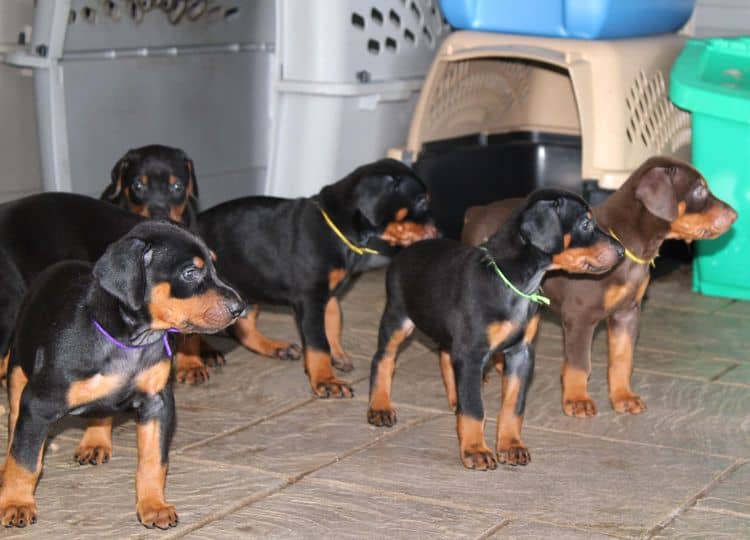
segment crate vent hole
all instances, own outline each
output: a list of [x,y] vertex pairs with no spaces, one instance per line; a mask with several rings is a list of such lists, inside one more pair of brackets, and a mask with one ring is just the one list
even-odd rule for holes
[[76,22],[77,15],[76,14],[75,10],[70,9],[72,10],[69,11],[68,22],[70,24],[72,24]]
[[405,39],[413,44],[415,43],[415,36],[411,30],[405,28],[404,33],[404,37]]
[[400,27],[401,21],[401,19],[399,15],[394,10],[390,10],[389,15],[389,19],[396,27]]
[[427,43],[431,45],[433,41],[432,39],[432,35],[428,28],[426,26],[424,27],[423,28],[423,34],[425,37],[427,41]]
[[385,40],[385,49],[389,52],[395,53],[397,50],[397,41],[391,37],[387,37]]
[[355,12],[352,15],[351,20],[352,26],[363,30],[365,27],[365,20],[363,16]]
[[229,20],[233,19],[237,17],[239,13],[239,8],[235,6],[225,10],[224,14],[224,18],[225,20]]
[[380,11],[376,8],[372,8],[371,13],[371,19],[376,23],[381,26],[383,23],[384,18],[382,12]]
[[81,11],[82,18],[87,22],[94,24],[96,21],[96,10],[92,8],[88,7],[84,7]]
[[380,50],[380,45],[379,41],[373,39],[369,39],[371,40],[368,40],[367,48],[370,53],[375,55],[379,54]]
[[418,6],[413,2],[411,2],[410,7],[410,9],[417,21],[421,21],[421,12]]

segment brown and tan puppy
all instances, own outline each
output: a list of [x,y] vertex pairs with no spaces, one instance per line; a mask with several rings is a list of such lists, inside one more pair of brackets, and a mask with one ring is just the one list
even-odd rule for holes
[[[591,369],[591,348],[594,331],[599,322],[606,320],[608,331],[609,360],[608,375],[610,403],[616,412],[637,414],[647,409],[644,400],[631,389],[630,378],[633,366],[633,354],[638,331],[641,303],[650,280],[649,264],[658,254],[662,242],[667,239],[695,240],[715,238],[727,231],[738,216],[731,207],[711,194],[701,173],[687,163],[668,157],[653,157],[641,165],[616,192],[593,210],[597,223],[618,238],[626,248],[626,258],[612,271],[602,276],[573,276],[560,273],[548,275],[543,284],[544,293],[552,300],[551,308],[561,315],[564,337],[564,362],[562,370],[562,407],[565,415],[583,417],[596,415],[596,405],[588,393],[587,384]],[[516,202],[508,200],[467,209],[462,239],[467,244],[476,245],[482,242],[504,222]]]

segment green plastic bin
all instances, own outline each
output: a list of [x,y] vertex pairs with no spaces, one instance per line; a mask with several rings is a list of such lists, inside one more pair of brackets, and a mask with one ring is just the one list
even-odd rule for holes
[[693,264],[693,290],[708,295],[750,300],[750,37],[729,39],[720,38],[688,41],[673,66],[670,84],[670,98],[677,106],[692,112],[692,160],[695,167],[702,172],[714,194],[734,207],[739,216],[731,229],[718,239],[697,242],[696,255]]

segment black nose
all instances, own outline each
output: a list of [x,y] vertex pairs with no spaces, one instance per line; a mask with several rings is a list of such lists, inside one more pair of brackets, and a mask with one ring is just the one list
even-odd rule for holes
[[238,318],[242,316],[247,310],[248,306],[245,302],[238,299],[230,299],[227,304],[227,308],[230,313],[234,318]]

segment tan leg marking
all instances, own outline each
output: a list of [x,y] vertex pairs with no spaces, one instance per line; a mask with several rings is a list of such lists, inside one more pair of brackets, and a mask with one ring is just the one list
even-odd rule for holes
[[440,365],[441,373],[449,404],[450,409],[455,412],[457,407],[457,394],[455,377],[455,373],[453,369],[450,353],[446,351],[440,351]]
[[190,384],[198,384],[209,380],[209,370],[202,360],[201,355],[201,336],[197,334],[180,334],[177,338],[176,365],[176,380]]
[[526,465],[531,459],[527,448],[521,440],[521,433],[523,418],[514,412],[520,391],[521,380],[515,376],[504,376],[502,382],[503,389],[501,410],[498,416],[496,438],[496,447],[498,462],[513,465]]
[[338,378],[333,375],[331,357],[328,353],[308,348],[304,352],[304,360],[305,370],[308,376],[313,392],[316,396],[321,398],[336,397],[353,397],[353,392],[349,383]]
[[108,418],[94,419],[90,420],[82,438],[75,452],[74,457],[77,462],[82,465],[87,463],[93,465],[103,464],[108,462],[112,454],[112,431],[113,417],[106,417]]
[[497,468],[497,462],[492,452],[486,444],[484,433],[484,420],[478,420],[458,413],[457,418],[457,430],[459,442],[460,458],[465,467],[478,470],[493,469]]
[[39,450],[39,455],[35,471],[30,471],[18,463],[9,452],[4,467],[2,488],[0,488],[0,524],[6,527],[13,526],[23,527],[36,521],[37,510],[34,498],[35,488],[41,473],[43,445]]
[[565,414],[569,416],[575,416],[581,418],[596,415],[597,412],[595,403],[588,393],[587,388],[589,373],[581,370],[570,367],[569,362],[564,362],[561,377],[563,386],[562,407]]
[[353,364],[351,359],[348,354],[344,351],[341,341],[341,314],[339,301],[336,297],[331,297],[326,305],[324,319],[326,337],[331,350],[333,366],[339,369],[346,372],[353,370]]
[[160,423],[155,419],[142,424],[137,424],[138,461],[136,475],[136,509],[138,517],[143,525],[150,528],[155,527],[165,529],[176,525],[178,520],[175,507],[165,502],[164,492],[167,470],[167,464],[161,462],[160,431]]
[[624,332],[616,332],[610,325],[608,329],[609,357],[608,377],[610,401],[616,412],[638,414],[646,409],[645,402],[636,394],[631,391],[630,381],[633,364],[633,338]]
[[260,333],[257,327],[257,319],[259,312],[259,306],[255,305],[252,311],[243,318],[238,319],[234,328],[237,339],[247,348],[261,355],[277,358],[286,359],[298,359],[300,352],[299,347],[294,346],[287,342],[269,338]]

